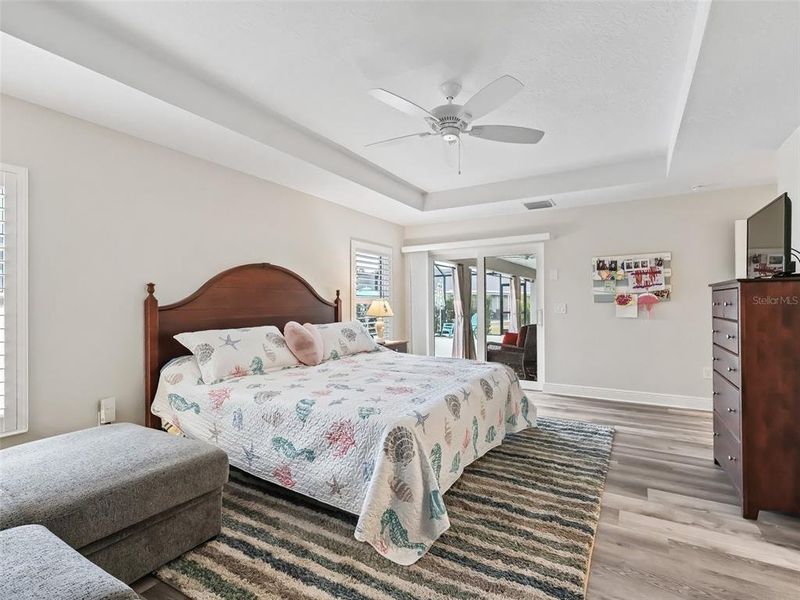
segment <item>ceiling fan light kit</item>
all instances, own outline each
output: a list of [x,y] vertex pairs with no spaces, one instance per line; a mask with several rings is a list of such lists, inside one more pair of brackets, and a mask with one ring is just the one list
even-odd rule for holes
[[461,171],[461,134],[498,142],[522,144],[536,144],[545,136],[543,131],[526,127],[497,125],[472,125],[473,121],[482,117],[505,103],[522,90],[525,85],[510,75],[503,75],[480,90],[463,105],[453,103],[462,88],[460,82],[450,81],[441,84],[440,89],[448,102],[428,110],[398,95],[381,88],[371,90],[370,94],[375,98],[400,111],[413,116],[423,117],[431,130],[397,137],[367,144],[367,147],[418,137],[440,136],[447,144],[459,144],[459,175]]

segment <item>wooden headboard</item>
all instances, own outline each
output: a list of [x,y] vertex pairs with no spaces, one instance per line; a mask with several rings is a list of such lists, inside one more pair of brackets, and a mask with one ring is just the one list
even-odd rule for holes
[[323,323],[341,321],[341,302],[339,289],[333,302],[325,301],[304,278],[285,268],[266,263],[239,266],[223,271],[209,280],[194,293],[180,301],[160,307],[154,294],[155,284],[147,283],[147,295],[144,304],[145,346],[145,421],[147,426],[157,428],[161,426],[160,420],[150,412],[159,379],[160,369],[171,359],[188,354],[188,350],[172,338],[180,332],[273,325],[282,330],[288,321]]

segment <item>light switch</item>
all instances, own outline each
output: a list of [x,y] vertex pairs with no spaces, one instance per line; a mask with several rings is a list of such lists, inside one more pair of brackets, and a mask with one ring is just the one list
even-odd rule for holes
[[557,314],[567,314],[567,304],[565,303],[557,303],[555,304],[554,305],[554,312]]
[[549,279],[553,281],[558,280],[558,270],[556,269],[550,269],[549,274]]

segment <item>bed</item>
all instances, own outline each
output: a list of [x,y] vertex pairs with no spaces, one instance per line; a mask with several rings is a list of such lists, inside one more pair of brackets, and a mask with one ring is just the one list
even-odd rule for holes
[[302,277],[272,264],[240,266],[220,274],[183,301],[159,307],[150,283],[145,305],[147,424],[155,428],[167,423],[188,437],[206,440],[227,451],[232,465],[265,480],[359,516],[354,535],[391,560],[404,565],[415,563],[450,525],[443,496],[459,477],[465,466],[502,442],[505,435],[535,425],[535,410],[522,391],[514,371],[500,364],[400,354],[380,348],[309,366],[297,366],[205,385],[200,378],[197,362],[172,336],[181,332],[274,325],[281,329],[290,320],[323,324],[341,321],[341,300],[324,301]]

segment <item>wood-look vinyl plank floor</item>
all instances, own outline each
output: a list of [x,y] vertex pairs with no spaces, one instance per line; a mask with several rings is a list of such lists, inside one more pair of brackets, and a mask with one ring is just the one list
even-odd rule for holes
[[[712,463],[712,415],[707,412],[596,400],[553,396],[533,392],[529,393],[541,416],[581,420],[614,426],[617,431],[594,551],[587,593],[588,600],[800,600],[800,518],[763,511],[757,521],[746,521],[740,515],[736,493],[723,472]],[[183,600],[184,595],[149,576],[134,584],[137,592],[147,600]]]

